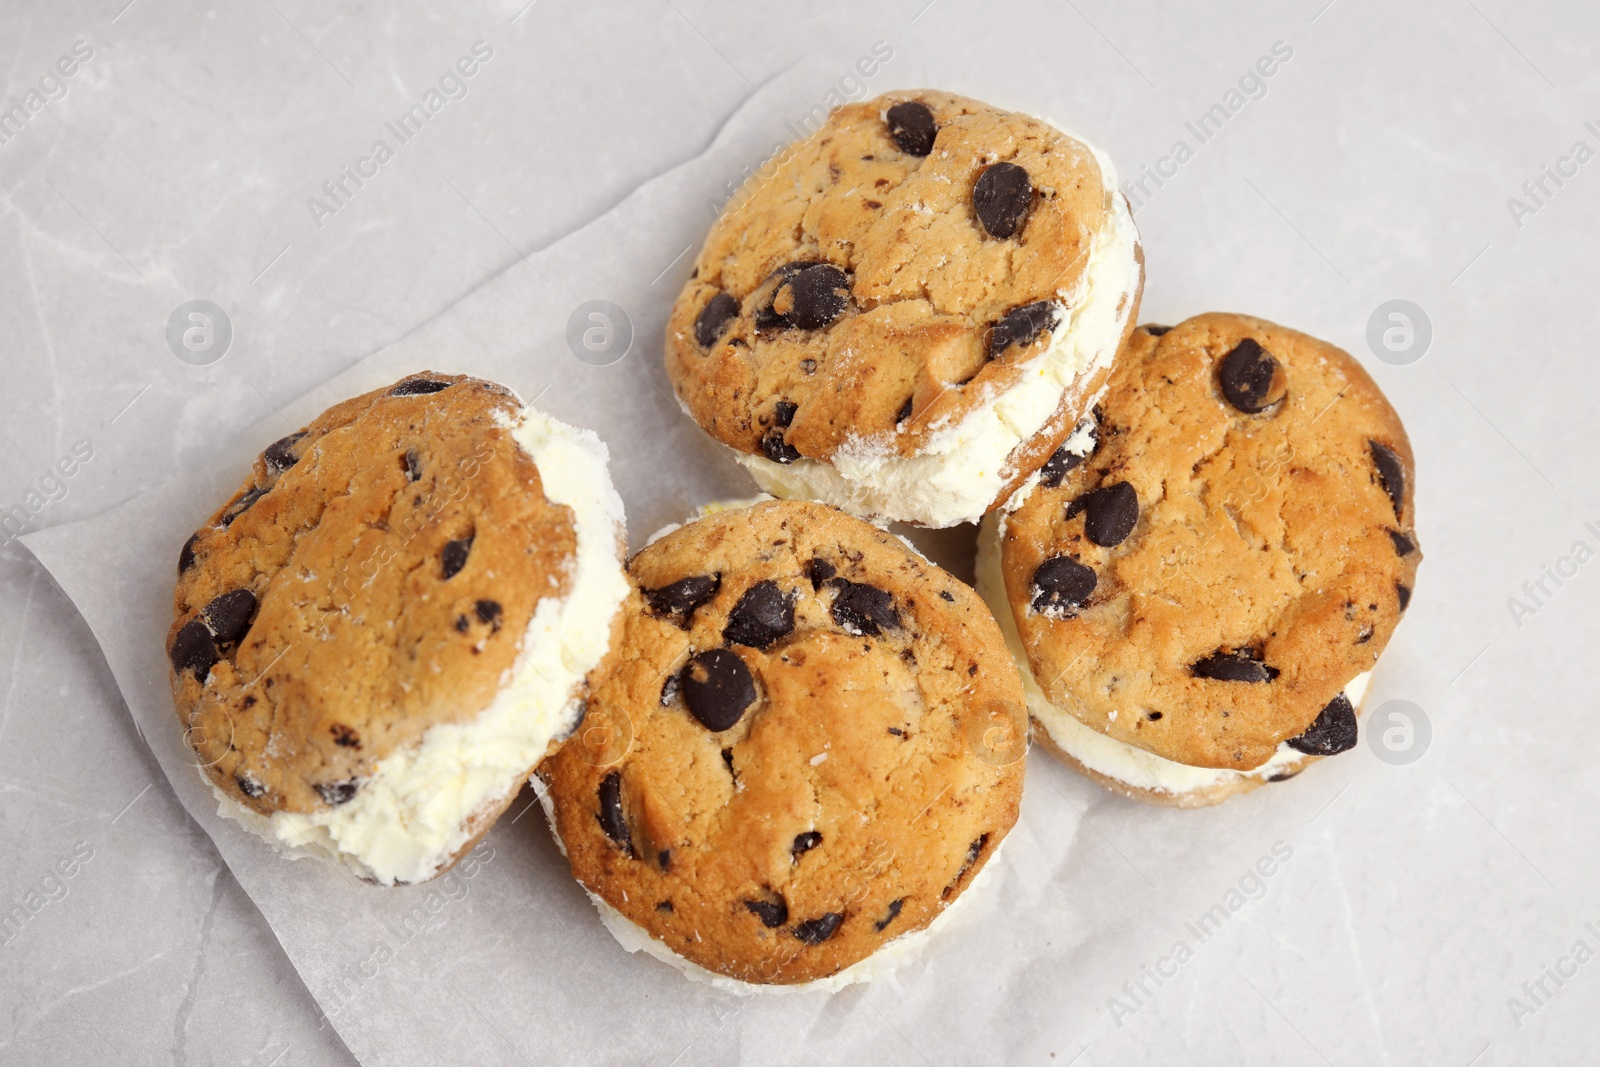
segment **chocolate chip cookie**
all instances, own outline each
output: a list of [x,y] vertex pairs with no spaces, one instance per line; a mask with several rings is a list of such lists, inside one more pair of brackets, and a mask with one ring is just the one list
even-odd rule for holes
[[1334,346],[1265,321],[1238,315],[1207,313],[1172,328],[1140,327],[1121,356],[1095,414],[1094,445],[1086,457],[1058,455],[1030,488],[987,523],[990,555],[980,567],[980,587],[996,610],[1010,612],[1025,666],[1042,697],[1030,706],[1055,748],[1074,756],[1097,735],[1182,766],[1242,773],[1342,751],[1356,743],[1356,714],[1346,687],[1372,669],[1410,601],[1421,552],[1415,531],[1413,456],[1399,418],[1359,363]]
[[167,637],[174,699],[189,743],[229,814],[276,844],[326,853],[379,883],[413,882],[441,873],[489,827],[542,756],[577,721],[582,675],[603,656],[626,585],[621,566],[622,509],[606,475],[604,445],[523,405],[509,389],[480,379],[426,372],[342,403],[262,451],[247,481],[185,542],[179,555],[174,621]]
[[682,405],[707,434],[733,449],[765,490],[779,496],[817,498],[864,517],[942,526],[978,519],[1044,461],[1088,410],[1135,315],[1144,275],[1137,234],[1109,161],[1087,144],[1037,119],[943,92],[897,92],[839,108],[812,137],[785,150],[736,194],[710,233],[666,328],[666,365]]
[[783,985],[868,976],[854,967],[891,942],[925,928],[970,885],[1016,820],[1022,785],[1027,726],[1019,679],[992,616],[974,593],[889,534],[819,503],[771,500],[745,509],[720,511],[668,533],[638,553],[628,565],[633,587],[616,647],[592,677],[585,723],[542,768],[556,830],[578,879],[597,899],[643,933],[652,953],[746,983]]

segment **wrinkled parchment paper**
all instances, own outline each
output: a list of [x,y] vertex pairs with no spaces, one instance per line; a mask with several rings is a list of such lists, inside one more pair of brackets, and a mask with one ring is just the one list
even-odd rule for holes
[[[532,792],[526,790],[483,844],[449,876],[424,886],[379,890],[316,862],[289,862],[218,814],[184,741],[169,696],[164,648],[178,550],[189,533],[243,477],[254,454],[334,402],[427,367],[505,381],[560,419],[596,430],[609,446],[634,545],[709,498],[750,495],[751,482],[678,412],[659,361],[664,321],[716,210],[750,170],[782,145],[838,79],[833,63],[801,63],[755,93],[704,154],[643,186],[603,217],[546,249],[524,256],[437,318],[216,449],[182,477],[94,519],[44,531],[26,540],[94,629],[134,718],[178,794],[267,919],[331,1024],[362,1063],[585,1064],[880,1064],[1068,1062],[1117,1018],[1110,997],[1136,1011],[1140,999],[1126,988],[1158,989],[1143,969],[1185,942],[1194,953],[1272,888],[1272,879],[1361,766],[1354,757],[1214,810],[1185,814],[1116,800],[1034,751],[1022,816],[981,895],[894,978],[840,992],[742,998],[716,992],[615,944],[557,852]],[[633,336],[624,356],[577,358],[567,339],[575,308],[600,299],[623,309]],[[969,578],[971,530],[917,537],[934,556]],[[602,324],[583,313],[576,319],[580,331]]]

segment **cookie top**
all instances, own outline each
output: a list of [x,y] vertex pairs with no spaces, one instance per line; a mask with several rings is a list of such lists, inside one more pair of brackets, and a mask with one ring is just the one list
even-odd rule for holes
[[[972,443],[976,427],[955,431],[1002,395],[1030,382],[1048,387],[1022,411],[1008,413],[997,453],[972,466],[993,478],[1027,476],[1085,413],[1136,306],[1142,278],[1137,238],[1108,162],[1085,143],[1029,116],[938,91],[896,92],[838,109],[812,137],[785,150],[738,193],[711,230],[666,328],[666,365],[681,402],[710,437],[777,466],[844,457],[910,457]],[[1041,431],[1055,438],[1035,458],[1011,455]],[[1058,347],[1048,367],[1039,359]],[[926,522],[922,515],[886,515]]]
[[1245,315],[1205,314],[1173,327],[1140,327],[1122,354],[1096,412],[1096,444],[1086,460],[1060,451],[1000,523],[1000,548],[1005,591],[1034,677],[1053,705],[1118,740],[1186,765],[1244,770],[1264,764],[1284,741],[1304,736],[1350,681],[1373,666],[1408,603],[1421,554],[1413,527],[1413,456],[1400,420],[1368,374],[1346,352],[1300,333]]
[[[430,728],[475,718],[514,680],[524,637],[542,601],[568,598],[576,581],[580,531],[572,508],[550,500],[532,454],[514,438],[524,407],[511,390],[479,379],[426,372],[334,406],[303,429],[265,448],[245,483],[183,546],[168,641],[173,695],[189,742],[219,793],[255,814],[327,812],[351,804],[390,756],[413,747]],[[600,536],[620,575],[614,526]],[[609,617],[600,618],[600,642],[609,631]]]
[[818,503],[773,501],[710,515],[666,535],[634,556],[620,639],[591,680],[585,723],[541,769],[554,807],[553,823],[582,885],[675,953],[705,969],[746,982],[792,984],[834,976],[892,940],[925,927],[968,886],[1017,819],[1027,724],[1018,676],[992,616],[972,591],[883,531]]

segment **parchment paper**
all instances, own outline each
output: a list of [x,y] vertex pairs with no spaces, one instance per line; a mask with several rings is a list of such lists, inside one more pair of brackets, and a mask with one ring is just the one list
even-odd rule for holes
[[[1220,930],[1261,897],[1352,779],[1386,770],[1356,755],[1210,812],[1174,812],[1118,801],[1034,751],[1022,815],[981,897],[894,979],[837,993],[735,998],[692,983],[661,963],[619,949],[568,872],[527,789],[468,862],[430,885],[389,890],[363,885],[322,864],[288,861],[220,817],[182,738],[170,700],[163,649],[178,549],[190,532],[243,476],[254,453],[336,401],[426,367],[504,381],[559,418],[596,430],[609,445],[634,544],[707,499],[750,493],[751,483],[677,409],[659,362],[663,323],[716,209],[747,172],[784,142],[838,80],[837,64],[804,62],[755,93],[703,155],[640,188],[607,215],[545,250],[525,256],[439,317],[219,448],[178,479],[97,518],[45,531],[25,539],[93,627],[136,721],[181,799],[270,923],[331,1024],[363,1064],[871,1063],[878,1064],[1068,1062],[1117,1018],[1110,997],[1138,1008],[1125,983],[1156,989],[1143,969],[1184,940],[1193,952],[1205,951],[1205,913]],[[573,309],[596,298],[620,305],[631,322],[633,345],[620,361],[601,367],[575,358],[566,338]],[[964,576],[970,575],[969,532],[920,539]],[[1387,674],[1381,667],[1371,700],[1385,699]]]

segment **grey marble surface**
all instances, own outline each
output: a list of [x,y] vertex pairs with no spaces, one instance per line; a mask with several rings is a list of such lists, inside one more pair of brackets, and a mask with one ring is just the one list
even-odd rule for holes
[[[1407,418],[1418,446],[1431,604],[1408,627],[1433,626],[1440,640],[1398,640],[1388,668],[1415,679],[1437,733],[1435,750],[1409,771],[1374,763],[1296,845],[1296,861],[1174,976],[1135,994],[1114,989],[1087,1053],[1067,1043],[1039,1063],[1594,1063],[1600,964],[1571,961],[1576,941],[1600,950],[1593,756],[1595,581],[1572,555],[1575,540],[1599,546],[1592,356],[1600,163],[1575,162],[1575,141],[1600,149],[1600,21],[1591,5],[1353,0],[1229,4],[1217,9],[1112,2],[750,5],[691,3],[310,4],[303,1],[37,3],[0,2],[0,104],[39,103],[0,145],[0,508],[36,529],[97,513],[184,470],[186,461],[431,317],[522,256],[607,210],[643,180],[699,152],[750,90],[807,53],[849,64],[881,39],[895,47],[894,84],[938,84],[1023,106],[1043,77],[1084,111],[1059,117],[1109,149],[1128,178],[1140,177],[1279,40],[1293,42],[1294,59],[1158,186],[1147,182],[1139,216],[1151,259],[1145,318],[1169,320],[1221,305],[1285,320],[1361,353]],[[0,1063],[350,1063],[272,933],[175,799],[129,719],[93,636],[31,556],[6,535],[0,561],[0,907],[38,905],[0,938]],[[331,214],[306,206],[480,40],[493,51],[426,127]],[[1368,313],[1392,297],[1419,301],[1432,317],[1434,349],[1413,367],[1379,365],[1365,348]],[[227,356],[205,367],[178,361],[164,337],[172,310],[197,297],[224,307],[235,331]],[[1255,260],[1205,251],[1204,229],[1232,217],[1284,240]],[[1155,106],[1167,124],[1119,121]],[[1106,844],[1134,824],[1114,812]],[[1152,930],[1176,928],[1182,916],[1151,916]]]

